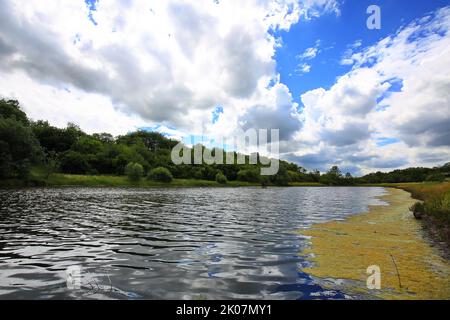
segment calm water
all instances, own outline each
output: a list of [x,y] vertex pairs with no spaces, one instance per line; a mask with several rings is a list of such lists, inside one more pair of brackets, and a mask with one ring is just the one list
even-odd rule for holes
[[[309,241],[294,233],[297,229],[306,228],[313,223],[343,218],[366,210],[369,204],[383,204],[375,198],[385,192],[380,188],[268,188],[209,189],[205,188],[185,189],[118,189],[61,188],[0,191],[0,299],[30,298],[35,299],[67,298],[100,299],[279,299],[343,298],[345,293],[325,291],[309,276],[299,271],[306,263],[299,254]],[[72,266],[81,267],[80,289],[67,289],[66,269]]]

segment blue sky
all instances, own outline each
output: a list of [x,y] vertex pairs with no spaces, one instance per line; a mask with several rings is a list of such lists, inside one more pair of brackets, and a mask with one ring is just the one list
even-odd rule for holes
[[[332,13],[309,20],[301,20],[287,31],[278,32],[276,35],[282,38],[282,46],[276,52],[277,71],[280,75],[280,80],[288,86],[291,91],[295,101],[301,103],[299,98],[302,93],[319,87],[328,88],[334,84],[337,78],[350,70],[351,66],[340,65],[340,61],[347,49],[358,41],[361,41],[361,47],[371,46],[383,38],[396,33],[399,28],[408,24],[412,21],[449,4],[447,0],[418,1],[404,0],[360,0],[356,1],[345,1],[341,3],[339,17]],[[320,51],[314,59],[304,61],[312,67],[309,73],[299,73],[295,71],[300,61],[296,57],[307,49],[316,46],[317,41],[321,41],[319,47]],[[366,12],[367,6],[375,4],[381,7],[382,26],[381,30],[369,30],[366,26],[366,21],[369,16]]]
[[88,16],[89,20],[95,25],[97,25],[97,23],[94,18],[93,15],[96,10],[97,5],[99,0],[85,0],[86,6],[87,6],[89,11]]

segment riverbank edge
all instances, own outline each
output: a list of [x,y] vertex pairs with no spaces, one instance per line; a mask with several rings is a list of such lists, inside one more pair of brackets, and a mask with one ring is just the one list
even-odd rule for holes
[[[14,188],[37,187],[61,187],[65,186],[80,187],[116,187],[121,188],[125,187],[136,188],[172,188],[195,187],[214,187],[218,188],[253,187],[261,187],[261,183],[256,183],[241,181],[229,181],[225,184],[221,184],[215,181],[191,179],[174,179],[171,183],[166,183],[149,180],[144,178],[137,182],[132,182],[125,176],[99,175],[80,175],[56,173],[46,178],[39,174],[32,174],[27,180],[11,179],[6,179],[0,180],[0,188]],[[269,184],[268,187],[384,187],[387,185],[368,185],[332,186],[314,182],[292,182],[285,186],[280,186]],[[391,185],[395,188],[395,183]]]
[[[148,180],[144,177],[138,182],[132,182],[126,176],[106,175],[82,175],[58,173],[54,173],[47,177],[39,170],[32,170],[31,174],[26,180],[14,179],[0,179],[0,188],[15,188],[38,187],[61,187],[65,186],[80,187],[116,187],[121,188],[125,187],[138,188],[172,188],[195,187],[215,187],[219,188],[230,187],[261,187],[261,183],[257,182],[233,181],[229,181],[225,184],[221,184],[215,181],[191,179],[175,179],[169,183]],[[281,186],[270,184],[266,185],[269,187],[389,187],[402,188],[402,186],[428,185],[434,183],[405,183],[399,184],[395,183],[375,184],[336,185],[329,185],[316,182],[291,182],[287,185]]]
[[[61,187],[65,186],[80,187],[117,187],[121,188],[125,187],[136,188],[176,188],[199,187],[229,188],[244,187],[261,187],[261,183],[256,183],[241,181],[229,181],[225,184],[221,184],[215,181],[190,179],[175,179],[169,183],[165,183],[156,181],[148,180],[144,178],[137,182],[132,182],[124,176],[92,175],[94,176],[84,175],[58,174],[51,174],[47,179],[38,175],[33,175],[27,180],[12,179],[0,180],[0,188],[7,188],[42,187]],[[318,187],[325,186],[319,183],[292,183],[287,186],[296,187]],[[275,185],[269,185],[269,187],[278,187]]]
[[[450,299],[450,261],[445,258],[441,248],[434,246],[432,242],[423,232],[422,223],[414,218],[408,207],[417,201],[409,192],[397,186],[384,187],[388,193],[377,198],[389,205],[371,205],[366,212],[347,217],[344,221],[333,221],[315,224],[308,229],[297,231],[303,236],[309,238],[311,246],[300,253],[311,265],[301,270],[319,281],[325,288],[343,290],[357,296],[376,299],[411,299],[415,300],[430,299]],[[368,277],[367,268],[375,264],[381,268],[382,290],[368,290],[366,283]]]

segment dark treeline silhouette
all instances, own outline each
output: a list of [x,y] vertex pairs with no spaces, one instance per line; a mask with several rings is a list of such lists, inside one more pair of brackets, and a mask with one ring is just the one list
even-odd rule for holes
[[[287,185],[294,182],[319,183],[330,185],[351,185],[359,183],[417,182],[428,180],[437,181],[444,180],[450,171],[450,164],[437,168],[412,168],[385,173],[378,172],[359,178],[352,177],[350,173],[343,174],[336,165],[327,172],[322,174],[318,171],[309,172],[297,164],[281,161],[278,174],[268,177],[259,175],[261,164],[253,165],[249,164],[250,156],[245,156],[246,164],[237,164],[238,153],[233,153],[235,164],[212,165],[202,164],[187,164],[175,165],[171,160],[171,150],[179,142],[168,138],[157,132],[137,131],[116,137],[108,133],[88,134],[84,132],[75,124],[68,124],[66,128],[59,128],[52,126],[46,121],[31,121],[21,109],[18,101],[0,99],[0,179],[29,179],[32,167],[43,168],[47,177],[56,172],[71,174],[96,175],[127,175],[134,181],[145,175],[152,179],[169,182],[173,179],[196,179],[216,181],[222,184],[237,180],[264,184]],[[214,152],[224,152],[223,149]]]
[[362,177],[358,179],[360,183],[394,183],[417,182],[432,181],[437,182],[441,182],[450,176],[450,162],[440,167],[430,168],[416,167],[418,168],[410,168],[399,170],[395,170],[391,172],[385,173],[381,172],[371,173]]

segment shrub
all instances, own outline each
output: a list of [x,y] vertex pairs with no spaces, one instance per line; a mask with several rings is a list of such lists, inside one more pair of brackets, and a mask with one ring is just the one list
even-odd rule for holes
[[426,177],[426,181],[433,182],[441,182],[445,181],[445,176],[441,173],[434,173],[432,174],[431,174]]
[[425,212],[425,208],[423,203],[421,202],[416,202],[410,209],[413,213],[415,218],[418,219],[422,219],[423,216]]
[[55,151],[51,151],[43,155],[45,156],[44,157],[43,162],[45,173],[45,179],[48,180],[49,176],[54,173],[57,172],[60,166],[60,162],[59,161],[58,156]]
[[269,176],[263,175],[265,176],[261,176],[260,180],[262,188],[263,187],[264,188],[268,186],[270,182],[270,180]]
[[157,167],[159,168],[152,169],[149,173],[147,177],[147,178],[151,180],[163,182],[168,183],[172,182],[173,178],[172,174],[167,168],[161,167]]
[[26,180],[30,177],[31,165],[29,161],[27,160],[26,160],[19,162],[16,166],[16,168],[18,176],[19,179]]
[[215,181],[219,183],[220,184],[227,184],[227,182],[228,182],[226,177],[222,172],[218,172],[220,173],[217,173],[215,177]]
[[237,179],[241,181],[252,182],[258,182],[260,181],[260,177],[259,170],[257,169],[243,169],[239,171],[237,175]]
[[283,167],[280,167],[278,172],[276,175],[272,176],[272,181],[275,185],[280,186],[288,186],[290,181],[290,177],[287,170]]
[[134,181],[136,182],[140,180],[143,175],[144,171],[143,167],[141,164],[130,162],[125,168],[125,173],[128,177],[129,180]]
[[3,110],[2,105],[2,101],[0,98],[0,178],[10,178],[17,177],[21,179],[24,179],[28,177],[31,165],[36,163],[40,160],[41,154],[41,149],[38,142],[34,136],[30,128],[20,121],[16,120],[15,115],[10,118],[4,118],[2,113],[8,111]]
[[86,158],[86,156],[78,152],[72,151],[68,151],[63,154],[61,158],[61,166],[60,164],[61,169],[64,173],[75,174],[85,174],[91,169],[89,164]]

